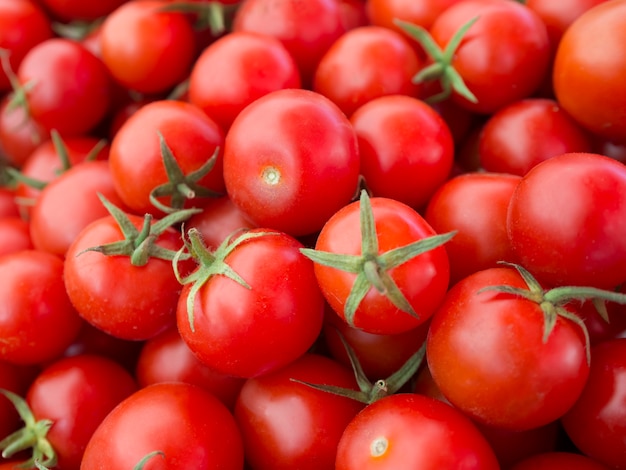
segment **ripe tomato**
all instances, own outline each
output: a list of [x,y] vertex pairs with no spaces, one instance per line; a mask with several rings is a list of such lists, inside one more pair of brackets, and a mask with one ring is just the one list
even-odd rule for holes
[[511,245],[521,264],[542,282],[548,285],[578,285],[612,289],[626,280],[626,239],[622,235],[626,230],[626,167],[622,163],[598,154],[582,153],[570,153],[554,157],[537,165],[523,177],[511,197],[507,218],[507,231]]
[[380,399],[363,409],[347,426],[340,440],[337,452],[336,470],[391,470],[404,469],[439,470],[445,468],[459,468],[487,470],[500,468],[496,458],[488,443],[475,426],[464,415],[447,404],[432,398],[414,394],[395,394]]
[[381,26],[401,32],[402,30],[393,22],[397,19],[419,25],[428,30],[436,18],[446,9],[460,0],[366,0],[365,2],[367,15],[369,20],[372,24]]
[[95,470],[105,468],[109,470],[129,470],[149,454],[158,451],[145,468],[175,470],[219,468],[225,470],[241,470],[243,466],[243,453],[241,437],[233,416],[223,404],[210,393],[195,385],[171,382],[151,385],[141,389],[124,400],[106,416],[94,433],[87,446],[80,470]]
[[509,469],[512,470],[601,470],[608,470],[608,467],[597,461],[577,453],[567,452],[549,452],[532,456],[518,462]]
[[125,87],[138,92],[152,94],[168,91],[185,78],[189,72],[196,54],[196,45],[191,23],[183,13],[158,11],[170,2],[163,0],[147,0],[145,1],[130,1],[122,4],[105,18],[100,31],[100,42],[102,59],[116,81]]
[[22,250],[34,248],[31,240],[30,233],[29,223],[20,217],[18,216],[5,216],[0,218],[0,256],[4,254]]
[[287,88],[299,88],[301,84],[299,71],[294,59],[283,44],[273,36],[241,31],[228,34],[220,38],[205,48],[194,64],[191,72],[189,86],[189,101],[199,107],[225,130],[229,128],[235,118],[243,108],[258,98],[272,91]]
[[81,21],[94,21],[106,16],[112,12],[128,0],[100,0],[96,2],[85,2],[81,0],[39,0],[52,15],[58,20],[64,22]]
[[555,95],[561,106],[584,127],[595,133],[613,140],[623,141],[626,134],[626,114],[621,106],[616,104],[626,102],[626,91],[622,78],[626,72],[626,56],[620,52],[626,40],[626,0],[617,0],[602,3],[589,9],[575,20],[563,35],[559,43],[554,61],[553,84]]
[[325,97],[312,91],[300,89],[274,91],[251,103],[236,118],[226,136],[224,154],[224,181],[231,200],[258,226],[269,227],[297,236],[317,232],[332,214],[351,201],[357,189],[359,174],[359,157],[355,132],[350,122],[337,106]]
[[5,97],[0,102],[0,152],[7,163],[16,167],[21,167],[33,151],[43,142],[49,138],[49,132],[32,118],[24,107],[18,107],[10,108],[10,97]]
[[357,385],[352,371],[325,357],[313,354],[306,354],[290,364],[276,371],[246,381],[236,402],[235,417],[242,434],[246,458],[254,470],[334,470],[338,442],[347,425],[364,406],[360,402],[324,391],[317,390],[292,379],[314,384],[322,384],[357,390]]

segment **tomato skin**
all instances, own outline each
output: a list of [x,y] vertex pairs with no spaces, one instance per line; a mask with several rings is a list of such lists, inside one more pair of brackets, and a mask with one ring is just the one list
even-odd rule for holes
[[[225,258],[225,262],[249,284],[250,290],[226,276],[212,276],[200,289],[194,300],[194,331],[191,330],[187,309],[187,299],[192,284],[186,284],[183,288],[177,310],[177,323],[181,336],[200,360],[213,369],[224,374],[245,378],[256,377],[285,366],[305,353],[318,337],[322,329],[324,303],[315,278],[312,262],[298,251],[303,245],[294,238],[284,233],[270,231],[265,235],[250,239],[240,244]],[[264,229],[254,229],[247,233],[263,233]]]
[[6,216],[4,217],[0,217],[0,256],[4,254],[27,249],[33,249],[32,241],[30,236],[29,223],[18,216]]
[[488,119],[482,129],[479,142],[480,164],[486,171],[508,173],[522,176],[538,163],[563,153],[592,151],[592,143],[587,131],[571,118],[554,99],[528,98],[502,108]]
[[360,402],[309,387],[292,381],[294,379],[314,384],[332,385],[357,390],[357,385],[352,371],[325,357],[313,354],[307,354],[280,370],[246,381],[237,400],[235,411],[235,417],[242,432],[246,459],[255,470],[288,470],[296,468],[300,470],[333,470],[339,441],[346,426],[364,406]]
[[626,338],[619,338],[599,343],[590,350],[592,359],[589,379],[580,397],[567,413],[560,419],[568,436],[582,453],[612,468],[622,469],[626,467],[626,447],[625,443],[626,429],[626,414],[623,404],[626,399],[624,388],[624,376],[626,372]]
[[155,455],[144,468],[168,470],[209,469],[239,470],[243,469],[243,453],[241,437],[233,416],[221,402],[210,393],[197,386],[184,383],[161,383],[142,388],[121,402],[102,422],[93,435],[86,448],[80,470],[108,469],[113,470],[127,470],[134,467],[142,458],[154,451],[161,451],[163,456]]
[[225,130],[229,128],[236,116],[246,105],[272,91],[287,88],[300,88],[301,83],[299,71],[293,57],[279,40],[271,36],[242,31],[228,34],[220,38],[205,48],[193,65],[190,77],[189,90],[189,101],[199,107]]
[[373,24],[396,30],[398,32],[402,31],[394,22],[395,19],[406,21],[423,27],[428,30],[437,17],[447,8],[461,0],[366,0],[365,2],[368,19]]
[[[408,40],[400,33],[383,27],[368,25],[348,31],[335,41],[322,57],[315,70],[313,78],[313,90],[329,98],[348,116],[361,106],[377,97],[398,94],[418,97],[421,88],[412,82],[412,78],[424,65]],[[360,80],[353,80],[358,73]]]
[[573,405],[585,385],[589,371],[583,334],[579,327],[570,321],[559,317],[547,341],[543,343],[544,315],[539,304],[514,295],[490,291],[477,292],[482,288],[501,285],[527,289],[526,283],[515,269],[498,267],[477,272],[463,279],[449,290],[442,304],[432,319],[427,341],[427,358],[432,377],[444,396],[456,407],[478,422],[491,426],[520,431],[542,426],[559,418]]
[[79,355],[73,357],[60,359],[47,366],[34,380],[27,393],[26,400],[36,419],[51,419],[54,424],[46,436],[55,450],[58,458],[57,469],[62,470],[78,470],[86,446],[94,431],[107,414],[124,399],[136,391],[137,386],[131,374],[120,365],[109,359],[94,355]]
[[63,285],[63,261],[56,255],[36,250],[24,250],[0,256],[0,336],[3,340],[0,344],[0,359],[11,363],[29,365],[42,363],[60,356],[78,334],[82,321],[72,306]]
[[[496,458],[485,439],[471,422],[463,415],[452,407],[433,398],[415,394],[395,394],[380,399],[363,409],[346,428],[339,444],[335,470],[389,470],[403,468],[430,470],[446,468],[459,468],[489,470],[499,468]],[[377,449],[380,454],[381,450],[372,444],[383,436],[389,442],[386,450],[380,455],[372,455]]]
[[626,239],[620,235],[626,232],[626,168],[622,163],[598,154],[584,153],[570,153],[554,157],[536,166],[520,181],[511,198],[507,218],[507,230],[510,242],[521,264],[542,282],[548,285],[583,285],[611,289],[626,280]]
[[9,106],[10,101],[7,96],[0,101],[0,148],[3,156],[9,164],[18,168],[21,167],[35,149],[43,142],[49,138],[49,133],[42,125],[38,123],[30,116],[23,107],[18,107],[11,109]]
[[486,268],[495,267],[498,261],[515,262],[517,259],[510,244],[506,230],[506,220],[509,201],[521,177],[513,175],[484,172],[469,172],[454,177],[442,184],[428,202],[424,215],[426,220],[436,232],[441,233],[457,230],[457,234],[445,245],[450,264],[450,283],[455,283],[468,275]]
[[373,99],[356,110],[350,118],[358,139],[361,163],[361,173],[370,192],[375,196],[392,198],[419,210],[426,204],[437,188],[447,180],[451,172],[454,156],[454,143],[450,129],[437,112],[423,101],[409,96],[395,95]]
[[[224,133],[220,126],[197,107],[187,102],[168,100],[157,100],[143,106],[128,118],[115,135],[111,144],[109,162],[115,188],[121,199],[131,210],[139,215],[150,213],[157,216],[163,216],[162,212],[152,204],[149,197],[152,190],[158,186],[168,182],[160,147],[159,131],[185,176],[199,168],[209,160],[218,147],[219,151],[214,168],[198,181],[199,185],[217,192],[224,192],[222,172],[222,151],[224,140]],[[166,196],[158,200],[167,206],[171,205],[171,196]],[[185,200],[185,207],[198,204],[194,199]]]
[[272,92],[250,104],[238,115],[226,136],[224,154],[224,179],[227,192],[233,202],[258,226],[269,227],[297,236],[310,234],[318,231],[332,214],[351,201],[357,190],[359,171],[359,157],[355,132],[349,121],[336,105],[320,94],[302,89],[292,89]]
[[[26,392],[26,388],[20,379],[19,370],[20,366],[3,361],[0,361],[0,388],[21,395]],[[0,399],[0,441],[19,428],[20,418],[13,404],[4,398]]]
[[[354,317],[354,326],[369,333],[378,334],[397,334],[416,328],[430,318],[444,297],[449,281],[449,265],[444,246],[439,246],[387,271],[419,316],[419,319],[395,307],[386,296],[372,287],[357,308]],[[434,231],[418,212],[403,203],[387,198],[373,197],[371,201],[378,239],[379,254],[434,235]],[[355,255],[361,255],[360,203],[357,201],[346,206],[333,215],[324,226],[317,239],[315,249],[326,252]],[[345,320],[344,307],[355,280],[356,274],[315,263],[315,274],[325,298],[334,311]]]
[[553,86],[557,100],[566,111],[583,126],[592,132],[604,137],[623,142],[626,131],[626,115],[621,107],[614,104],[626,102],[626,90],[623,84],[622,78],[626,72],[626,57],[619,52],[626,39],[626,31],[623,26],[626,20],[626,1],[619,0],[602,3],[588,10],[576,19],[563,35],[559,43],[554,61]]
[[106,17],[100,32],[101,58],[116,81],[125,87],[141,93],[154,94],[165,92],[183,80],[188,73],[196,55],[196,46],[192,26],[184,14],[173,12],[163,12],[158,10],[170,3],[162,0],[151,0],[147,1],[130,1],[123,4]]
[[602,470],[608,470],[608,467],[598,462],[583,455],[567,452],[549,452],[529,457],[513,465],[509,470]]
[[111,13],[117,8],[129,0],[100,0],[97,2],[85,2],[81,0],[39,0],[46,8],[49,11],[53,14],[55,18],[63,22],[68,22],[80,20],[87,21],[94,21]]
[[78,42],[67,39],[55,37],[42,42],[30,49],[23,59],[17,71],[17,76],[22,86],[30,82],[35,84],[27,93],[28,107],[31,117],[49,131],[55,129],[63,136],[72,136],[86,134],[95,128],[107,114],[111,98],[112,86],[110,75],[102,62]]

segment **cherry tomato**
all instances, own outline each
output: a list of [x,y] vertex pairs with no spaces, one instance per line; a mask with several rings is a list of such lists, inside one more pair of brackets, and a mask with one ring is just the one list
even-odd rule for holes
[[549,452],[532,456],[525,459],[510,467],[510,470],[609,470],[606,466],[597,461],[580,454],[568,452]]
[[96,2],[85,2],[81,0],[39,0],[52,15],[57,19],[63,22],[81,21],[93,21],[106,16],[129,0],[100,0]]
[[368,18],[371,23],[401,32],[402,30],[395,24],[394,20],[398,19],[422,26],[428,30],[437,17],[446,9],[460,0],[366,0],[365,2]]
[[0,256],[4,254],[22,250],[34,248],[30,235],[29,223],[18,216],[6,216],[4,217],[0,217]]
[[49,138],[49,133],[42,125],[38,123],[30,116],[25,108],[20,106],[11,108],[9,98],[3,98],[0,102],[0,152],[6,162],[18,168],[22,166],[32,152],[43,142]]

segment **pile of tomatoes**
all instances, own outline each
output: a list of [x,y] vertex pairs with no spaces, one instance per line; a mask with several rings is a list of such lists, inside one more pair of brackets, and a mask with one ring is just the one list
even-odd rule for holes
[[119,470],[143,469],[356,470],[626,469],[626,0],[0,0],[0,469]]

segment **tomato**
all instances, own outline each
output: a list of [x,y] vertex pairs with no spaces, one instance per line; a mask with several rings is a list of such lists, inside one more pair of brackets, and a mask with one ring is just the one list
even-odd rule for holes
[[457,176],[442,184],[428,202],[424,215],[427,222],[440,234],[456,230],[457,234],[445,246],[450,262],[450,282],[455,283],[468,275],[486,268],[495,267],[497,262],[502,261],[516,262],[516,258],[509,241],[506,229],[507,212],[510,199],[521,177],[513,175],[484,172],[469,172]]
[[224,180],[229,198],[258,226],[270,227],[296,236],[317,232],[332,214],[351,201],[357,190],[359,174],[359,157],[355,132],[350,122],[336,105],[320,94],[303,89],[276,90],[260,98],[245,108],[236,118],[226,136],[224,152]]
[[[179,208],[200,204],[195,201],[224,191],[222,172],[222,149],[225,137],[220,126],[197,107],[185,102],[170,100],[158,100],[142,106],[122,125],[112,140],[109,162],[116,191],[124,203],[137,214],[149,213],[161,216],[172,207]],[[215,162],[209,172],[205,172],[209,159],[215,154]],[[171,170],[167,165],[166,155],[178,171]],[[164,194],[155,193],[160,186]],[[159,205],[154,207],[153,197]]]
[[0,100],[0,152],[7,163],[16,167],[21,167],[28,157],[41,143],[49,138],[49,132],[32,118],[24,107],[17,107],[11,108],[9,96]]
[[[350,30],[337,39],[320,59],[313,76],[313,90],[325,96],[335,103],[348,117],[358,108],[373,99],[382,96],[399,94],[418,97],[421,89],[412,82],[412,78],[424,64],[408,40],[400,33],[380,26],[367,25]],[[359,80],[354,80],[355,75],[359,75]]]
[[395,24],[394,20],[398,19],[422,26],[428,30],[436,18],[446,9],[460,0],[366,0],[365,2],[368,19],[372,24],[381,26],[401,32],[402,30]]
[[[26,387],[23,386],[18,371],[19,366],[4,361],[0,361],[0,389],[7,390],[20,395],[26,392]],[[3,398],[0,398],[0,441],[18,429],[20,420],[17,412],[12,404]]]
[[570,153],[554,157],[536,166],[523,177],[511,197],[507,218],[507,230],[511,245],[521,264],[546,285],[583,285],[611,289],[626,280],[626,240],[622,235],[626,230],[626,167],[621,163],[599,154],[579,153]]
[[[32,47],[52,37],[53,34],[49,18],[36,2],[29,0],[1,0],[0,5],[0,49],[6,50],[1,53],[7,55],[2,61],[7,61],[6,66],[12,71],[17,70],[23,58]],[[5,92],[11,90],[10,80],[4,65],[0,69],[0,92]]]
[[350,119],[358,138],[361,166],[361,174],[368,189],[375,196],[391,198],[404,203],[418,210],[425,206],[432,195],[448,178],[452,167],[454,156],[454,141],[449,127],[436,111],[424,102],[416,98],[400,95],[377,97],[357,109]]
[[461,468],[486,470],[499,468],[496,458],[487,442],[473,424],[463,415],[448,405],[432,398],[414,394],[394,394],[378,400],[365,408],[349,423],[340,440],[337,452],[336,470],[364,470],[375,469],[380,470],[406,468],[429,470],[448,468]]
[[601,470],[607,470],[608,467],[594,460],[579,454],[567,452],[549,452],[532,456],[521,461],[511,467],[510,470]]
[[95,128],[108,113],[112,88],[110,75],[102,62],[78,42],[62,38],[51,38],[31,48],[24,57],[17,71],[18,80],[22,87],[26,87],[26,103],[20,103],[26,107],[32,118],[49,131],[55,129],[63,136],[79,135],[87,133]]
[[323,298],[317,285],[312,262],[298,252],[303,245],[293,237],[281,232],[254,229],[223,243],[214,253],[209,253],[197,238],[197,232],[189,231],[193,250],[200,263],[198,269],[185,280],[177,310],[177,325],[183,339],[202,362],[220,373],[246,378],[259,376],[284,366],[301,356],[311,347],[321,332],[323,317]]
[[100,33],[100,43],[102,60],[109,70],[114,79],[125,87],[141,93],[155,94],[168,91],[185,78],[189,72],[196,55],[196,45],[191,23],[183,13],[158,11],[169,3],[163,0],[151,0],[147,1],[130,1],[122,4],[105,18]]
[[4,254],[27,249],[32,249],[33,247],[32,241],[30,235],[29,223],[18,216],[6,216],[4,217],[0,217],[0,256]]
[[283,44],[272,36],[243,31],[228,34],[220,38],[205,48],[194,64],[189,79],[189,101],[200,108],[226,131],[241,110],[253,101],[272,91],[287,88],[299,88],[301,84],[299,71],[296,62]]
[[[377,334],[398,334],[415,328],[429,319],[442,300],[448,287],[449,277],[449,265],[445,249],[441,245],[450,235],[433,238],[436,233],[417,211],[398,201],[389,198],[375,197],[370,200],[363,190],[360,201],[349,204],[335,213],[323,227],[317,239],[315,250],[303,250],[305,254],[315,260],[315,275],[326,300],[335,312],[349,324],[366,332]],[[419,254],[412,252],[417,243],[430,249],[419,250]]]
[[328,49],[346,30],[343,20],[341,4],[338,0],[247,0],[240,5],[235,14],[233,21],[232,30],[236,32],[246,31],[259,33],[279,39],[284,45],[297,63],[303,84],[308,84],[311,80],[315,69],[321,57]]
[[104,468],[111,470],[129,470],[149,454],[158,451],[145,467],[152,469],[182,470],[210,468],[218,468],[226,470],[241,470],[243,466],[243,453],[241,437],[233,416],[223,404],[210,393],[197,386],[184,383],[161,383],[142,388],[124,400],[106,416],[94,433],[87,446],[80,470],[92,470]]
[[[440,307],[432,318],[427,341],[427,355],[429,368],[435,382],[443,394],[453,405],[476,421],[490,426],[519,431],[538,427],[559,419],[577,400],[587,380],[589,369],[587,361],[585,340],[580,326],[554,310],[545,314],[539,304],[546,297],[537,286],[529,286],[518,271],[510,267],[498,267],[479,271],[463,279],[450,289]],[[501,285],[521,289],[529,294],[533,291],[537,297],[536,301],[525,298],[518,294],[483,289]],[[544,340],[546,321],[554,325]]]
[[129,0],[100,0],[97,2],[85,2],[81,0],[39,0],[52,15],[57,19],[63,22],[81,21],[94,21],[111,13],[116,9]]
[[0,186],[0,217],[16,217],[20,215],[18,207],[15,200],[15,192],[13,188],[3,187],[5,186]]
[[242,433],[246,459],[255,470],[290,470],[296,468],[300,470],[334,470],[337,446],[346,426],[363,407],[362,403],[331,393],[315,389],[292,379],[314,384],[330,385],[357,390],[357,385],[352,371],[323,356],[307,354],[279,370],[246,381],[237,400],[235,411],[235,418]]
[[499,110],[488,119],[481,132],[479,143],[480,164],[486,171],[508,173],[523,176],[535,165],[552,157],[571,152],[592,152],[592,142],[587,132],[563,110],[559,103],[551,99],[529,98],[511,104]]
[[621,79],[626,71],[626,56],[620,53],[622,45],[626,39],[626,29],[623,27],[626,21],[626,1],[618,0],[602,3],[589,9],[575,20],[564,33],[559,43],[554,61],[553,80],[554,92],[559,103],[571,116],[587,129],[596,134],[618,141],[623,140],[626,133],[626,114],[621,106],[615,104],[626,101],[626,90]]
[[588,382],[579,398],[561,420],[566,433],[580,451],[590,457],[612,468],[626,469],[626,413],[625,409],[626,393],[624,386],[624,379],[626,372],[626,338],[619,338],[599,343],[591,349],[592,362]]
[[228,376],[217,372],[203,364],[192,352],[181,337],[176,328],[171,328],[156,336],[146,341],[141,350],[136,367],[136,376],[139,384],[142,388],[155,383],[175,381],[184,382],[197,385],[210,392],[232,410],[245,380],[240,378]]
[[82,321],[73,308],[65,290],[63,282],[63,261],[57,256],[49,253],[33,250],[24,250],[0,256],[0,337],[4,339],[0,344],[0,360],[18,364],[38,364],[59,357],[78,334]]

